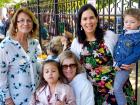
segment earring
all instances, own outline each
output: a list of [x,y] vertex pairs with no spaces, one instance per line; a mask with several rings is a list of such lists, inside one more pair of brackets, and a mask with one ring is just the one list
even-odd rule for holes
[[17,32],[18,31],[16,27],[15,31]]
[[81,29],[82,30],[83,30],[82,26]]
[[33,34],[33,29],[32,32]]

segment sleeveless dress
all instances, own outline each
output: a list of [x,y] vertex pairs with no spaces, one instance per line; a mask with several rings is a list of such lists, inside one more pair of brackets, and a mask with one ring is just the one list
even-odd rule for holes
[[[105,44],[103,40],[99,42],[95,41],[86,41],[83,45],[82,50],[80,56],[80,61],[82,65],[84,65],[85,68],[88,75],[88,77],[93,84],[95,97],[95,105],[117,105],[113,91],[113,85],[114,81],[115,73],[116,72],[113,67],[113,58],[109,50]],[[127,100],[127,105],[136,105],[136,103],[133,90],[131,84],[129,80],[128,80],[125,85],[124,88],[124,92],[126,96]]]

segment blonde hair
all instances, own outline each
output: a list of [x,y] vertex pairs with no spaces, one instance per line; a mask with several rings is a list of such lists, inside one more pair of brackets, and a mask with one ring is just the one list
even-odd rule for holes
[[60,65],[62,65],[64,60],[67,59],[73,59],[76,65],[77,65],[76,74],[78,74],[84,71],[84,69],[82,65],[81,65],[79,60],[73,52],[69,50],[65,50],[67,51],[63,51],[59,56]]
[[126,15],[129,15],[133,17],[139,21],[140,21],[140,9],[132,8],[128,8],[130,9],[127,9],[124,13],[123,17],[125,18]]
[[20,13],[24,13],[28,15],[29,17],[30,15],[31,20],[32,18],[33,24],[33,28],[31,32],[29,33],[30,37],[35,38],[37,37],[39,30],[39,25],[37,20],[33,13],[27,8],[21,8],[17,10],[13,16],[11,20],[11,22],[9,30],[9,34],[12,36],[16,36],[17,22],[17,18]]
[[58,55],[63,51],[63,48],[61,40],[61,36],[55,36],[57,37],[53,37],[51,41],[49,43],[46,49],[53,53],[53,54]]

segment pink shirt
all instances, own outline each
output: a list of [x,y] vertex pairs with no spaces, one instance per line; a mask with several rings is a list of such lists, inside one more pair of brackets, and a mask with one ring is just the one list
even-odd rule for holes
[[35,100],[32,96],[32,99],[30,103],[30,105],[55,105],[56,101],[59,100],[64,102],[64,105],[76,105],[75,97],[73,93],[72,89],[69,85],[62,83],[58,82],[56,86],[54,94],[51,95],[50,91],[49,86],[44,87],[46,88],[42,87],[38,92],[37,90],[36,97],[38,101],[39,102],[35,103]]

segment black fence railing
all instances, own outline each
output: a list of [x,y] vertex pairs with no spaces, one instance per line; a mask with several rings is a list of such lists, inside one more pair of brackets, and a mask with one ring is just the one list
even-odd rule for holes
[[[37,16],[38,17],[40,26],[45,25],[47,28],[50,36],[53,36],[63,34],[65,30],[67,30],[71,32],[71,33],[75,35],[76,27],[76,23],[75,25],[77,11],[78,11],[80,7],[86,3],[87,3],[87,0],[61,0],[61,2],[58,2],[58,0],[47,0],[49,1],[43,0],[37,0],[36,2],[32,3],[28,2],[27,5]],[[140,4],[140,0],[95,0],[96,2],[95,8],[96,7],[100,17],[100,20],[102,28],[111,30],[118,34],[119,34],[122,32],[123,28],[123,20],[122,18],[124,10],[125,10],[130,7],[137,8],[139,8]],[[135,1],[137,2],[134,2]]]
[[[64,31],[69,31],[70,33],[75,35],[76,25],[75,23],[76,19],[76,14],[79,8],[86,3],[87,3],[87,0],[81,1],[83,0],[66,0],[65,2],[62,0],[62,2],[58,2],[58,0],[54,0],[54,2],[51,1],[51,0],[47,2],[47,0],[45,3],[45,0],[44,1],[43,3],[43,1],[39,2],[38,0],[37,2],[30,4],[28,1],[28,6],[37,16],[38,17],[40,26],[45,25],[47,28],[50,36],[53,36],[60,35],[64,34]],[[37,5],[38,4],[40,5]]]

